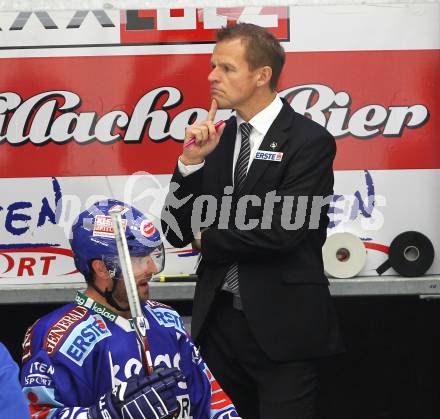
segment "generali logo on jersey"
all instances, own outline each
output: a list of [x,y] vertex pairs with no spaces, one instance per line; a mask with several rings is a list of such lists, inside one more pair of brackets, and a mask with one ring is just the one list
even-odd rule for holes
[[[180,90],[171,86],[163,86],[147,92],[137,101],[131,114],[121,109],[115,109],[100,116],[95,112],[83,112],[75,110],[81,105],[81,97],[74,92],[63,90],[56,90],[44,92],[24,100],[16,93],[8,92],[0,94],[0,144],[6,142],[16,146],[28,143],[41,146],[52,142],[61,144],[71,141],[84,144],[96,141],[107,144],[122,141],[129,144],[142,142],[146,126],[147,135],[152,141],[159,142],[170,139],[183,140],[186,127],[193,122],[205,120],[208,111],[201,108],[187,108],[171,116],[171,112],[177,109],[184,99]],[[350,136],[362,139],[370,139],[380,135],[386,137],[402,136],[404,129],[422,127],[429,120],[429,109],[422,103],[414,103],[398,106],[386,106],[372,103],[354,110],[351,105],[352,99],[350,93],[345,91],[336,92],[329,86],[321,84],[310,84],[291,87],[280,92],[297,112],[309,116],[318,123],[327,127],[336,139]],[[230,110],[218,111],[217,117],[226,119],[232,114]],[[163,97],[162,105],[157,105]]]
[[45,337],[44,347],[49,355],[52,355],[56,349],[61,343],[70,330],[86,317],[90,315],[89,314],[86,308],[81,306],[76,306],[66,313],[55,323],[51,326],[47,333]]

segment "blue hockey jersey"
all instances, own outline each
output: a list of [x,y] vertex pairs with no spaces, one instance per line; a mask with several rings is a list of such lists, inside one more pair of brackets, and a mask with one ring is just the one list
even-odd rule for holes
[[[78,292],[73,303],[64,306],[41,318],[28,329],[23,344],[23,366],[21,376],[21,383],[33,419],[58,418],[86,419],[88,407],[96,403],[100,397],[119,383],[126,380],[134,373],[144,374],[140,347],[131,321],[118,315],[82,293]],[[179,418],[210,419],[239,418],[232,403],[213,377],[184,328],[183,321],[176,311],[158,302],[148,301],[142,308],[149,325],[147,332],[154,367],[178,367],[187,379],[178,385],[177,396],[180,406]]]

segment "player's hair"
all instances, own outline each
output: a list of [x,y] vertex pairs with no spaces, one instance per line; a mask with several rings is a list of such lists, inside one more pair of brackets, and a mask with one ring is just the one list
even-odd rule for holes
[[242,39],[245,43],[246,50],[245,55],[247,61],[250,69],[253,70],[265,66],[270,66],[272,69],[272,76],[270,82],[271,89],[275,91],[285,60],[285,53],[283,48],[274,35],[263,28],[254,24],[244,23],[237,23],[221,28],[217,33],[217,40],[218,42],[236,39]]

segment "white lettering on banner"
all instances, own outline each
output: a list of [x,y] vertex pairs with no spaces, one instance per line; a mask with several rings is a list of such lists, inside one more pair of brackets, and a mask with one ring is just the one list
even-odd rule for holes
[[381,105],[374,104],[365,106],[353,111],[349,106],[352,101],[350,95],[343,91],[335,93],[330,87],[319,84],[312,84],[292,87],[280,92],[281,96],[285,97],[294,109],[301,114],[307,114],[316,122],[324,126],[337,138],[349,135],[364,139],[370,138],[381,134],[385,136],[401,136],[404,127],[416,128],[426,123],[429,118],[429,112],[425,105],[419,104],[407,106],[391,106],[387,108]]
[[275,14],[270,15],[266,15],[262,14],[263,7],[254,7],[248,6],[243,8],[243,10],[238,20],[240,22],[251,23],[260,26],[269,28],[270,27],[278,27],[278,16]]
[[[1,268],[0,269],[0,274],[7,274],[3,277],[21,277],[19,278],[34,277],[40,275],[45,277],[53,273],[56,259],[57,261],[57,256],[53,255],[45,255],[37,257],[26,255],[26,249],[24,249],[23,253],[19,252],[15,252],[8,254],[7,250],[1,253],[1,256],[5,257],[7,261],[7,265]],[[0,264],[1,267],[4,264]]]
[[[106,143],[122,140],[128,143],[142,142],[145,128],[148,124],[148,137],[153,141],[161,141],[171,138],[183,141],[185,129],[191,123],[205,119],[208,111],[201,108],[191,108],[178,113],[172,119],[168,111],[180,105],[183,99],[182,94],[176,87],[164,86],[147,92],[136,104],[131,115],[121,110],[110,111],[99,118],[96,112],[73,112],[81,103],[81,98],[75,93],[63,90],[49,91],[31,97],[24,101],[18,94],[12,92],[0,93],[0,134],[0,143],[4,141],[14,145],[19,145],[30,142],[36,145],[42,145],[51,141],[60,144],[73,140],[79,143],[86,143],[96,140]],[[421,127],[429,118],[429,110],[422,104],[386,107],[376,104],[367,105],[355,110],[350,107],[351,97],[346,91],[334,92],[329,86],[318,84],[291,87],[279,93],[286,98],[296,111],[309,116],[318,123],[326,127],[337,138],[350,135],[362,139],[372,138],[378,135],[389,136],[401,136],[404,129]],[[161,107],[157,108],[157,104],[162,96],[167,97]],[[227,117],[228,111],[222,110],[218,114]]]
[[196,29],[197,25],[197,10],[194,8],[183,8],[183,16],[171,16],[171,10],[169,9],[159,8],[161,9],[157,9],[157,30],[187,30]]
[[[219,29],[223,26],[227,26],[227,15],[218,12],[216,8],[199,9],[191,8],[183,8],[183,16],[171,16],[171,9],[161,8],[157,10],[157,30],[196,30],[198,25],[198,14],[203,17],[201,23],[204,29]],[[265,27],[278,27],[278,14],[263,14],[263,7],[251,7],[236,7],[230,9],[240,12],[236,21],[250,23]]]

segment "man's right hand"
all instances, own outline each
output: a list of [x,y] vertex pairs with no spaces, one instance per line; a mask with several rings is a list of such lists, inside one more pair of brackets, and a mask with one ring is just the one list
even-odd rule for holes
[[[186,130],[183,152],[180,158],[181,162],[185,165],[193,165],[202,163],[207,155],[211,153],[216,147],[225,128],[225,124],[223,124],[216,130],[213,122],[217,111],[217,103],[214,98],[212,101],[207,120],[201,123],[189,126]],[[195,143],[186,147],[185,145],[191,138],[195,138]]]
[[103,395],[96,404],[89,408],[88,415],[89,419],[154,419],[173,418],[179,412],[179,405],[176,397],[176,393],[178,382],[183,381],[185,376],[176,368],[168,368],[163,370],[155,372],[151,375],[147,377],[136,375],[130,377],[127,381],[120,384],[111,391]]

